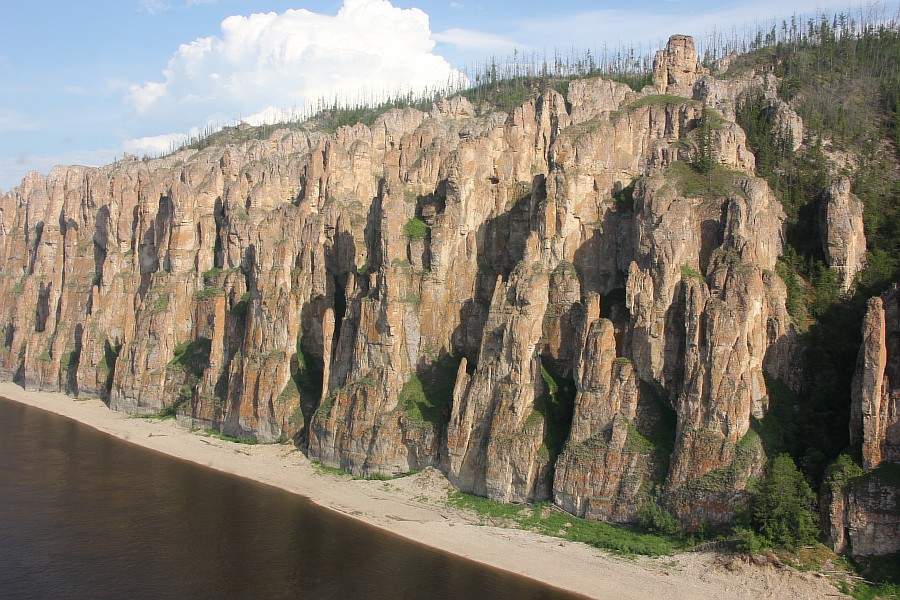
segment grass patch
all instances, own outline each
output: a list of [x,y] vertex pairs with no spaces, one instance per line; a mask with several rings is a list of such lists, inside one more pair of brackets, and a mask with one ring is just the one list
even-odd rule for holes
[[169,293],[152,290],[152,296],[147,304],[149,310],[151,314],[159,314],[167,311],[169,304]]
[[452,506],[473,512],[482,518],[483,522],[533,531],[545,535],[582,543],[619,554],[631,555],[663,556],[671,554],[681,546],[676,538],[639,532],[631,528],[578,518],[563,512],[550,509],[548,502],[526,506],[495,502],[485,498],[461,492],[449,492],[448,501]]
[[857,600],[875,600],[900,599],[900,584],[878,584],[858,583],[852,591],[848,590],[851,596]]
[[339,395],[344,393],[351,394],[362,388],[374,388],[377,383],[374,377],[370,375],[364,375],[349,383],[336,389],[323,400],[316,409],[315,414],[315,418],[326,418],[333,406],[335,398]]
[[547,451],[550,464],[554,464],[568,437],[571,427],[576,389],[574,379],[560,376],[548,369],[542,360],[541,365],[541,374],[544,386],[543,392],[535,401],[533,412],[529,416],[526,427],[538,420],[542,419],[545,425],[543,444]]
[[682,161],[675,161],[666,169],[666,177],[674,181],[679,194],[686,197],[714,198],[741,195],[742,191],[736,182],[740,178],[744,177],[743,173],[732,171],[718,164],[712,164],[707,172],[701,173],[690,164]]
[[681,267],[681,274],[683,280],[694,278],[705,282],[706,280],[705,276],[697,270],[685,265]]
[[21,279],[15,284],[11,290],[11,294],[15,296],[19,296],[23,294],[25,286],[25,281],[27,276],[23,275]]
[[322,475],[328,475],[352,478],[352,474],[338,467],[332,467],[317,461],[313,462],[316,473]]
[[418,473],[418,471],[411,471],[395,475],[388,475],[381,473],[374,473],[368,476],[364,477],[357,476],[339,467],[332,467],[317,461],[312,461],[317,474],[329,475],[348,478],[359,481],[389,481],[409,476]]
[[333,406],[335,397],[334,395],[330,395],[322,401],[316,409],[314,414],[316,418],[326,418],[330,411]]
[[633,453],[652,454],[656,449],[655,444],[649,439],[640,433],[634,425],[630,421],[627,425],[628,432],[625,445],[624,452]]
[[251,445],[255,445],[259,444],[258,440],[254,438],[243,436],[229,436],[212,429],[206,429],[201,433],[205,437],[209,437],[225,441],[242,444]]
[[212,287],[207,287],[201,290],[197,290],[194,294],[195,299],[199,300],[203,300],[219,296],[223,296],[225,293],[224,287],[220,286],[214,286]]
[[628,434],[626,440],[625,451],[651,455],[650,467],[654,480],[661,483],[665,478],[676,438],[676,412],[666,404],[653,387],[641,380],[639,386],[640,402],[648,408],[655,416],[646,424],[641,424],[641,430],[629,421],[628,426]]
[[416,424],[429,425],[433,427],[441,427],[449,416],[449,407],[452,401],[452,396],[458,370],[461,360],[451,354],[446,354],[431,365],[409,379],[404,385],[399,395],[398,408],[405,413],[408,419]]

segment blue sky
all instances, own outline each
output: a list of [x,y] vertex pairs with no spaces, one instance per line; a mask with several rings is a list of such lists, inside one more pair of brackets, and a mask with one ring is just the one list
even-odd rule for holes
[[[229,124],[239,118],[260,121],[292,111],[309,99],[363,88],[369,95],[441,84],[477,60],[518,50],[528,53],[621,44],[654,47],[675,32],[701,36],[715,28],[728,30],[775,18],[860,7],[846,0],[678,0],[589,2],[585,1],[387,0],[256,1],[248,0],[110,0],[3,2],[0,22],[0,190],[9,190],[31,169],[46,173],[55,164],[103,165],[129,151],[139,154],[159,150],[206,125]],[[891,13],[898,9],[895,1],[882,5]]]

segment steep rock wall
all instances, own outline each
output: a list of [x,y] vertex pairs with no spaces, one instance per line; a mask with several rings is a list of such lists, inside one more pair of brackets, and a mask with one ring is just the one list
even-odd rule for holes
[[[763,373],[785,374],[791,341],[783,285],[773,271],[782,243],[783,214],[763,181],[752,177],[754,160],[730,114],[734,95],[699,69],[687,39],[678,38],[659,59],[657,88],[641,93],[602,79],[575,81],[566,99],[550,88],[510,113],[479,114],[463,97],[440,101],[428,112],[391,110],[370,126],[343,127],[330,133],[301,128],[280,130],[261,140],[244,127],[226,131],[229,142],[149,161],[123,161],[99,169],[57,168],[46,177],[33,174],[0,201],[2,373],[32,387],[107,398],[111,408],[136,413],[173,412],[185,424],[268,441],[292,437],[316,460],[366,476],[440,466],[458,488],[505,501],[553,500],[570,512],[620,522],[633,521],[642,503],[656,497],[689,525],[726,520],[766,458],[751,431],[751,417],[764,418],[769,403]],[[716,179],[698,177],[691,165],[704,104],[723,118],[712,134]]]

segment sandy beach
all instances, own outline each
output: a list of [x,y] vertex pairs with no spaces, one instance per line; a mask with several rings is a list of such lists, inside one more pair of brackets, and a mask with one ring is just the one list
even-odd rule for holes
[[448,484],[435,469],[392,481],[364,481],[323,472],[291,445],[245,445],[210,437],[182,428],[173,420],[137,418],[109,410],[101,400],[78,400],[56,393],[26,391],[12,383],[0,382],[0,396],[73,419],[125,441],[218,470],[268,484],[303,496],[322,506],[425,545],[593,598],[623,600],[637,599],[774,598],[808,599],[843,596],[821,575],[802,573],[791,568],[704,553],[679,554],[671,557],[626,559],[610,555],[589,546],[524,531],[482,525],[477,517],[446,505]]

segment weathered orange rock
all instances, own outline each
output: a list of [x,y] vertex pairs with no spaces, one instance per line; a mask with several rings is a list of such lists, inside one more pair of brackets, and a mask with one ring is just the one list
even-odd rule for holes
[[[764,417],[768,400],[763,370],[789,381],[792,334],[784,305],[786,293],[773,268],[782,247],[783,212],[763,181],[752,176],[754,161],[732,116],[735,97],[755,85],[770,90],[772,81],[758,77],[730,87],[704,74],[690,39],[679,35],[656,60],[655,89],[641,92],[598,78],[572,82],[567,99],[549,88],[508,114],[478,111],[462,97],[440,101],[429,111],[390,110],[374,122],[327,133],[308,128],[280,129],[264,139],[246,139],[253,129],[225,130],[221,142],[148,161],[125,160],[98,169],[58,168],[45,177],[33,173],[0,200],[0,373],[34,387],[107,398],[113,409],[139,413],[176,412],[182,423],[269,442],[290,437],[305,445],[311,458],[363,475],[390,474],[439,465],[458,488],[506,501],[554,500],[571,512],[614,521],[633,521],[644,497],[654,493],[687,524],[725,519],[764,460],[759,452],[738,453],[752,416]],[[704,103],[725,117],[713,140],[719,163],[740,173],[725,193],[686,187],[683,181]],[[547,417],[545,371],[575,386],[572,426]],[[639,102],[650,92],[669,94],[671,102]],[[712,493],[699,494],[711,477],[720,483]]]

